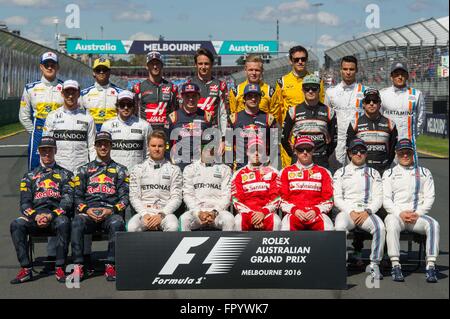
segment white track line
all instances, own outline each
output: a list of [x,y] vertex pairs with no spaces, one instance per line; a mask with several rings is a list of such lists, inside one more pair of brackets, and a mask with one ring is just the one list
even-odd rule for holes
[[28,144],[24,144],[22,145],[0,145],[0,148],[17,148],[24,147],[28,147]]

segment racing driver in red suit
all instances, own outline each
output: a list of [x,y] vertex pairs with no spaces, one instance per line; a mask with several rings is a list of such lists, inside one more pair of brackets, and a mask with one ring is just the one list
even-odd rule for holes
[[300,136],[296,139],[294,148],[298,159],[296,163],[282,170],[280,178],[281,182],[280,188],[281,204],[281,209],[284,215],[282,222],[281,230],[317,230],[321,231],[334,229],[332,221],[327,215],[333,206],[333,193],[332,178],[330,172],[325,168],[314,164],[312,160],[314,148],[314,143],[309,136]]
[[270,166],[261,165],[260,152],[265,153],[266,149],[263,139],[257,137],[249,141],[247,153],[249,159],[249,163],[235,173],[232,182],[232,199],[233,205],[237,212],[235,219],[235,230],[264,230],[269,231],[276,230],[280,230],[281,220],[278,214],[278,210],[280,202],[278,182],[278,171]]

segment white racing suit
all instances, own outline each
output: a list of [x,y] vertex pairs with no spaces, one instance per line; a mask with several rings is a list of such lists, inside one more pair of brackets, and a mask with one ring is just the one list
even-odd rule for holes
[[364,95],[365,86],[356,82],[348,86],[345,82],[342,81],[335,86],[331,87],[326,90],[324,104],[334,109],[336,114],[337,122],[337,144],[332,162],[336,161],[338,163],[332,163],[340,167],[345,166],[348,162],[346,148],[347,129],[351,120],[355,117],[355,113],[364,114],[362,102]]
[[130,171],[134,166],[143,162],[147,156],[147,137],[152,131],[150,124],[146,121],[135,116],[131,116],[128,120],[124,121],[118,116],[105,122],[102,126],[101,131],[109,132],[112,136],[113,143],[112,147],[111,156],[114,161],[125,166]]
[[[380,91],[381,101],[382,99],[381,110],[382,114],[393,121],[396,125],[398,133],[398,140],[405,138],[408,138],[413,144],[414,148],[416,148],[416,138],[422,131],[425,121],[425,104],[424,97],[421,91],[413,88],[407,87],[401,89],[391,86]],[[415,152],[415,162],[417,165],[417,152]]]
[[[43,136],[48,135],[52,136],[56,139],[57,147],[57,152],[55,155],[55,160],[59,165],[75,174],[78,167],[88,163],[96,158],[96,152],[94,148],[95,136],[95,128],[93,119],[85,110],[78,108],[72,111],[63,106],[48,114],[43,131]],[[53,257],[56,253],[56,237],[50,237],[48,244],[48,255]],[[85,235],[84,253],[88,256],[91,252],[92,235]]]
[[[348,232],[356,227],[359,227],[373,235],[370,259],[373,263],[378,263],[382,260],[386,234],[383,222],[375,213],[381,208],[383,200],[382,180],[378,171],[365,165],[357,166],[351,163],[346,166],[337,170],[333,177],[334,183],[334,205],[338,208],[339,212],[335,220],[335,230]],[[369,212],[369,216],[361,226],[356,226],[349,214],[353,211],[361,212],[365,210]]]
[[164,231],[178,231],[178,221],[174,213],[180,205],[182,201],[182,175],[179,167],[172,164],[166,160],[156,162],[149,158],[142,163],[135,166],[130,173],[130,201],[137,214],[132,217],[128,223],[128,231],[132,232],[145,231],[146,229],[141,220],[146,214],[161,214],[162,220],[161,224],[159,228]]
[[234,230],[234,216],[226,210],[230,204],[231,194],[231,181],[232,173],[229,166],[222,164],[206,164],[200,161],[195,162],[185,167],[183,174],[183,199],[189,211],[180,216],[180,226],[182,231],[187,231],[202,228],[199,216],[200,211],[215,211],[216,216],[214,222],[214,227],[226,231],[230,231]]
[[51,82],[42,77],[40,81],[33,82],[25,85],[20,104],[19,115],[19,120],[26,130],[30,135],[30,139],[28,149],[28,171],[32,170],[40,165],[40,157],[37,149],[42,137],[42,131],[47,117],[50,112],[60,107],[65,102],[61,94],[62,86],[63,81],[56,79]]
[[93,118],[84,110],[80,108],[73,110],[68,110],[63,106],[49,114],[46,121],[43,136],[51,135],[56,139],[57,147],[57,151],[55,158],[57,164],[74,173],[78,167],[88,163],[96,158],[96,152],[94,147],[95,139],[95,128]]
[[[440,230],[439,223],[428,214],[434,202],[435,196],[434,182],[431,173],[427,168],[410,166],[411,167],[404,167],[399,164],[394,167],[386,171],[383,175],[383,205],[388,214],[385,220],[387,235],[387,240],[388,254],[391,260],[399,261],[400,253],[400,231],[406,230],[426,235],[427,239],[426,244],[426,251],[427,261],[431,261],[435,262],[439,252],[439,242]],[[406,223],[400,218],[400,214],[406,210],[412,210],[420,216],[414,224]]]
[[81,91],[80,101],[81,107],[89,111],[90,114],[93,118],[96,126],[96,130],[100,131],[102,124],[108,120],[113,118],[117,115],[116,106],[118,95],[122,90],[122,89],[111,83],[109,83],[105,86],[101,86],[96,81],[93,85]]

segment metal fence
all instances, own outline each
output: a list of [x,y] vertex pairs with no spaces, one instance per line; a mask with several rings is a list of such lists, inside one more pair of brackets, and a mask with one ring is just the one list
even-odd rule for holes
[[380,89],[391,85],[390,74],[390,66],[395,60],[407,63],[410,74],[410,85],[424,92],[427,107],[426,111],[431,113],[433,101],[446,101],[448,111],[448,92],[449,88],[448,73],[449,40],[448,29],[448,17],[439,19],[432,18],[397,28],[387,30],[351,40],[325,51],[325,68],[321,74],[335,83],[340,81],[339,71],[341,58],[347,55],[354,55],[358,60],[358,80],[364,84]]
[[[31,82],[39,80],[41,76],[39,65],[40,56],[45,52],[54,50],[16,35],[0,29],[0,100],[21,97],[25,84]],[[58,76],[61,80],[72,79],[77,80],[83,88],[92,84],[93,80],[92,75],[92,71],[87,65],[80,62],[65,54],[58,52],[60,68]],[[126,85],[126,81],[111,76],[111,81],[119,85]]]
[[[286,54],[286,56],[271,59],[270,63],[264,64],[264,81],[270,85],[275,86],[277,79],[291,71],[292,67],[289,62],[289,58]],[[317,57],[311,52],[309,52],[309,58],[307,64],[307,68],[310,72],[319,71],[319,63]],[[236,73],[231,74],[231,76],[234,80],[236,85],[246,80],[247,78],[245,72],[241,71]]]

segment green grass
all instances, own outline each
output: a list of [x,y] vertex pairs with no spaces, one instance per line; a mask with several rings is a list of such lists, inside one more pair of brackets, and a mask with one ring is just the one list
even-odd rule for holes
[[448,157],[449,155],[449,140],[448,138],[444,139],[445,138],[424,135],[420,135],[417,139],[417,147],[419,151],[421,150],[427,152],[436,154],[444,157]]
[[5,125],[0,127],[0,137],[6,135],[17,132],[25,129],[23,127],[20,123],[14,123],[12,124]]

